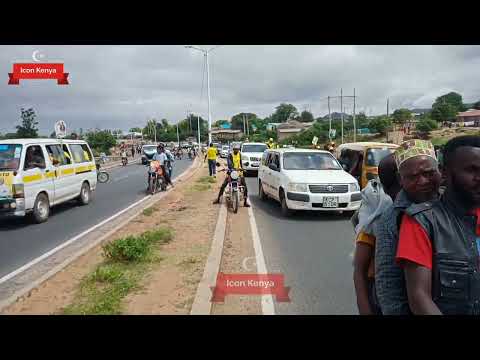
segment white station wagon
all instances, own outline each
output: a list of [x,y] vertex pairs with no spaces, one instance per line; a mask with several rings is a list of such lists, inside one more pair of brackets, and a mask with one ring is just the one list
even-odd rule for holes
[[280,202],[283,215],[289,216],[296,210],[335,211],[344,211],[352,213],[361,206],[361,195],[359,185],[356,179],[344,170],[337,160],[330,152],[318,150],[300,149],[269,149],[263,155],[259,170],[258,182],[260,199],[265,200],[268,196]]

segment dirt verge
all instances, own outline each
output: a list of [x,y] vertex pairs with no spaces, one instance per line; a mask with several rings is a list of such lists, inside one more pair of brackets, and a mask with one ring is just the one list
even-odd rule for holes
[[[141,288],[127,296],[122,303],[122,314],[188,314],[195,294],[196,287],[201,277],[218,215],[218,206],[213,206],[211,202],[220,185],[220,180],[212,184],[204,177],[209,174],[205,164],[188,180],[177,185],[175,189],[153,206],[151,211],[146,211],[107,239],[106,242],[131,235],[137,236],[148,230],[164,227],[171,229],[175,235],[172,242],[161,246],[161,261],[154,265],[141,282]],[[103,261],[101,246],[97,246],[85,254],[30,293],[29,297],[23,298],[3,311],[3,314],[60,314],[76,299],[81,281],[95,270]]]

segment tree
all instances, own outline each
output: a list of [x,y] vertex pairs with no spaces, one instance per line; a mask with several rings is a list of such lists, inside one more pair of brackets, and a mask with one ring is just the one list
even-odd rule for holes
[[404,123],[412,118],[412,114],[410,110],[403,108],[402,109],[398,109],[394,111],[392,115],[393,119],[394,122],[400,124],[404,124]]
[[97,153],[105,152],[108,156],[110,153],[110,149],[116,145],[116,137],[109,132],[104,130],[105,131],[92,132],[88,133],[86,137],[89,144]]
[[253,113],[240,113],[235,115],[234,115],[231,120],[231,125],[232,129],[244,131],[244,117],[246,121],[245,126],[248,122],[249,127],[251,127],[251,122],[252,120],[257,118],[257,115]]
[[379,133],[383,135],[387,133],[388,128],[392,125],[391,120],[384,116],[380,116],[371,120],[368,126],[371,131],[375,133]]
[[219,120],[215,122],[212,126],[212,127],[216,127],[219,128],[229,123],[227,120]]
[[270,120],[271,122],[278,123],[285,122],[293,118],[299,117],[298,116],[298,112],[295,106],[291,104],[289,104],[283,103],[276,107],[276,111],[271,115]]
[[430,119],[426,118],[428,119],[423,119],[417,124],[416,129],[421,132],[424,133],[428,134],[430,132],[438,128],[438,123],[434,120]]
[[131,128],[129,131],[129,132],[134,133],[134,132],[137,133],[141,133],[142,131],[143,130],[139,127],[133,127],[135,128]]
[[21,108],[21,114],[22,124],[17,126],[16,125],[17,133],[17,138],[38,138],[38,130],[37,126],[39,122],[35,121],[36,115],[34,109],[32,108],[27,109]]
[[300,115],[300,116],[298,119],[298,121],[303,122],[312,122],[315,120],[313,114],[310,112],[306,110],[304,110]]
[[357,116],[356,114],[356,122],[357,126],[356,127],[360,129],[361,128],[368,127],[369,121],[365,113],[364,112],[360,112]]
[[432,111],[431,118],[439,122],[448,121],[454,121],[456,118],[458,112],[464,111],[467,109],[463,103],[462,97],[459,93],[451,92],[442,96],[438,97],[432,106]]
[[473,106],[474,109],[480,110],[480,101],[476,102]]

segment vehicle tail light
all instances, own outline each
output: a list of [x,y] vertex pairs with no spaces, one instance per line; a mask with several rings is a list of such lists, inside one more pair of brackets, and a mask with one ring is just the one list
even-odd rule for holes
[[22,184],[14,184],[13,187],[13,198],[23,198],[25,197],[24,190],[24,185]]

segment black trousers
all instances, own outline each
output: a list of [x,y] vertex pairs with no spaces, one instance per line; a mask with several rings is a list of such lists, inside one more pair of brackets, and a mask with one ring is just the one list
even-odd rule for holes
[[172,185],[172,184],[169,174],[168,170],[165,165],[161,165],[161,166],[165,179],[167,186],[168,184]]
[[[240,179],[240,183],[244,188],[244,190],[245,202],[248,196],[248,190],[244,176],[241,176]],[[228,177],[226,177],[221,187],[219,192],[218,197],[219,198],[222,196],[228,184]]]

